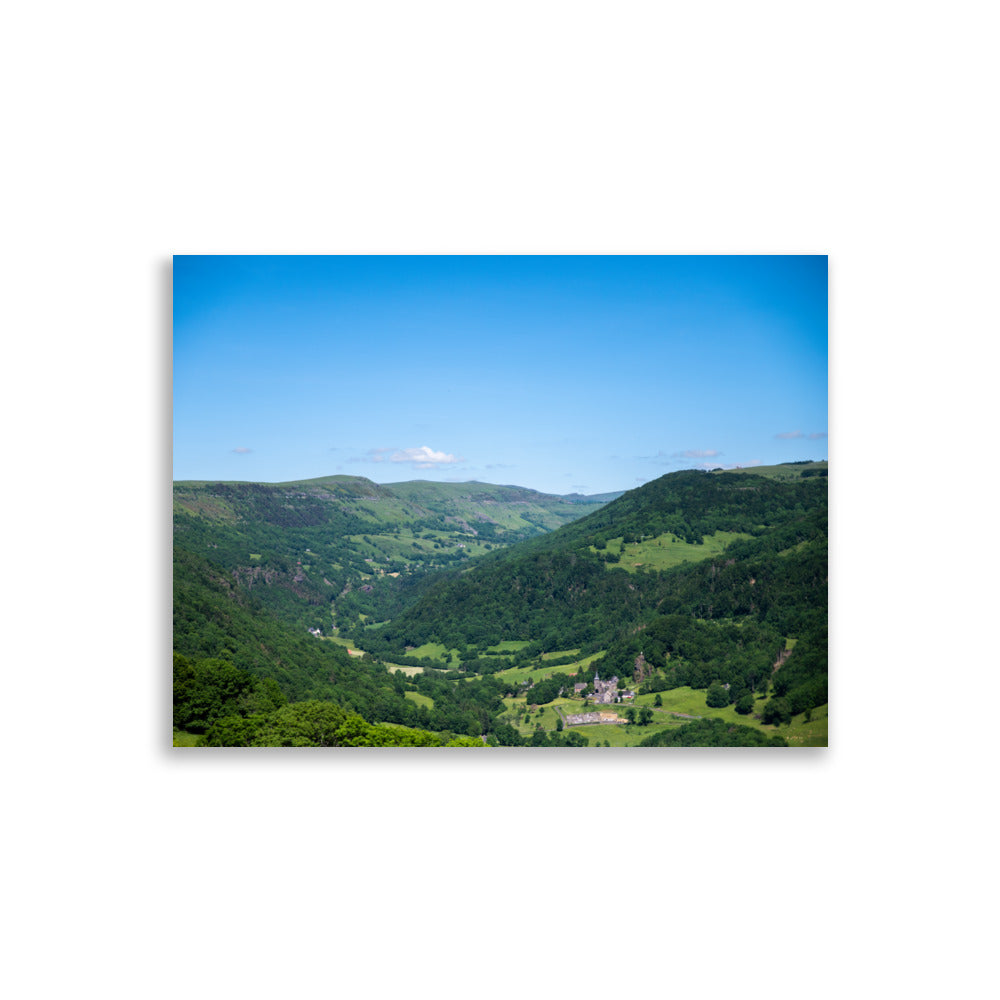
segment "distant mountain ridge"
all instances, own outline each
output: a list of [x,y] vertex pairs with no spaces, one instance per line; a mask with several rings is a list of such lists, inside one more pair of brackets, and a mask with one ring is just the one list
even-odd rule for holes
[[341,611],[355,620],[359,616],[381,618],[399,612],[409,582],[431,570],[459,566],[478,556],[553,530],[605,505],[604,499],[567,498],[520,487],[476,483],[440,483],[417,481],[381,485],[360,476],[335,475],[280,483],[233,481],[178,481],[173,484],[175,545],[188,550],[228,572],[241,588],[255,589],[260,600],[291,624],[329,625],[329,612],[319,615],[309,609],[343,598]]

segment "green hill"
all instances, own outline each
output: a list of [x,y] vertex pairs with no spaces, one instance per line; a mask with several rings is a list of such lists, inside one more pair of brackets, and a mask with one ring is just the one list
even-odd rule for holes
[[[458,738],[509,746],[660,745],[780,745],[825,745],[827,682],[827,463],[792,463],[768,468],[673,473],[612,499],[551,496],[510,486],[416,482],[378,485],[360,477],[339,476],[282,484],[180,482],[175,484],[175,649],[182,657],[179,738],[228,745],[291,745],[320,731],[284,705],[332,704],[360,722],[323,723],[328,745],[442,745]],[[611,717],[588,724],[586,712],[599,680],[618,677]],[[337,643],[309,636],[306,625],[329,635],[335,622]],[[691,728],[703,712],[727,724]],[[651,739],[649,724],[666,721],[670,733]],[[386,725],[415,731],[392,735]]]
[[[826,703],[827,549],[827,477],[777,477],[747,473],[677,472],[629,492],[597,512],[554,532],[479,561],[465,572],[439,579],[409,608],[366,640],[366,647],[387,660],[431,643],[458,650],[479,650],[515,639],[529,644],[532,653],[572,649],[604,655],[577,672],[578,683],[614,673],[649,692],[685,686],[724,693],[725,705],[770,691],[772,699],[760,708],[763,721],[785,720]],[[653,541],[683,550],[683,560],[661,570],[644,565],[620,567],[622,549],[638,551]],[[469,669],[479,669],[473,657],[465,657]]]
[[399,483],[384,487],[361,477],[332,476],[286,483],[208,482],[181,481],[174,483],[174,540],[176,546],[205,558],[231,576],[239,588],[255,591],[259,601],[288,623],[305,628],[383,620],[400,612],[429,571],[467,564],[470,559],[559,527],[603,505],[603,501],[564,498],[517,487],[482,484]]

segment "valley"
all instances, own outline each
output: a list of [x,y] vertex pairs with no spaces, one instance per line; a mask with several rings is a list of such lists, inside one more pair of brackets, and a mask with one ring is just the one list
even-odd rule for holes
[[[490,484],[400,483],[380,486],[359,477],[336,476],[284,484],[175,482],[175,745],[459,745],[487,747],[816,746],[827,746],[827,463],[809,462],[729,471],[672,473],[623,494],[559,497]],[[315,724],[316,705],[336,706],[339,715],[323,727]]]

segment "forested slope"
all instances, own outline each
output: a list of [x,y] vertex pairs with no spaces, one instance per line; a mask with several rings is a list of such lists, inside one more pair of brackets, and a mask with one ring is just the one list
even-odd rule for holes
[[[432,586],[413,606],[365,641],[381,657],[404,656],[408,649],[435,641],[449,647],[485,647],[507,640],[529,640],[540,650],[608,651],[591,669],[631,677],[640,652],[664,686],[708,687],[713,681],[724,687],[731,701],[768,685],[775,663],[782,659],[781,678],[774,677],[775,712],[802,711],[826,702],[827,550],[827,479],[811,475],[789,483],[760,476],[683,472],[669,475],[628,493],[596,513],[547,535],[488,558]],[[662,572],[626,572],[609,559],[609,544],[642,544],[649,541],[698,546],[717,531],[750,536],[732,542],[715,558],[687,563]],[[798,644],[786,661],[783,656],[789,639]]]
[[344,625],[393,617],[414,600],[428,571],[469,564],[470,559],[553,529],[602,506],[605,500],[547,495],[520,487],[416,482],[381,486],[361,477],[333,476],[314,480],[279,484],[232,482],[178,482],[174,484],[174,542],[178,549],[203,557],[287,623],[303,627],[330,625],[331,614]]
[[[502,701],[510,686],[492,678],[405,677],[368,657],[351,657],[343,647],[289,626],[256,600],[255,594],[236,585],[231,577],[203,558],[177,548],[174,566],[174,726],[188,733],[203,734],[210,745],[468,745],[459,738],[493,733],[504,708]],[[299,716],[313,711],[294,707],[318,702],[338,707],[337,723],[349,726],[332,744],[327,729],[315,730]],[[368,726],[387,723],[420,731],[393,735],[384,728],[364,729]],[[322,733],[311,744],[309,733]],[[423,700],[406,697],[409,691]]]

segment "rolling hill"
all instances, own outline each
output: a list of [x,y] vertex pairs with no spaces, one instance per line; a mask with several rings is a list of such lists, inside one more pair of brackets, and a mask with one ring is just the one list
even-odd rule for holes
[[514,486],[414,482],[380,485],[362,477],[334,476],[279,484],[179,481],[174,486],[174,545],[198,555],[232,575],[238,588],[255,591],[261,603],[290,624],[325,628],[331,624],[330,609],[344,623],[383,619],[398,613],[421,578],[432,570],[463,565],[473,558],[559,527],[604,505],[607,501],[549,495]]
[[632,490],[600,510],[557,531],[480,560],[463,572],[441,578],[388,625],[365,637],[367,647],[383,659],[402,659],[408,651],[433,644],[458,651],[468,670],[487,669],[488,660],[471,655],[503,642],[522,641],[537,655],[570,649],[602,655],[576,674],[590,683],[598,673],[633,680],[638,670],[645,686],[708,688],[714,683],[725,690],[728,705],[745,696],[772,692],[772,700],[762,707],[762,717],[783,719],[826,704],[827,556],[827,477],[758,475],[742,473],[677,472]]
[[[703,717],[714,721],[691,731],[690,745],[775,745],[784,743],[779,726],[795,741],[825,746],[827,685],[827,463],[791,463],[769,468],[672,473],[613,498],[557,497],[509,486],[417,482],[382,485],[347,475],[280,484],[179,482],[175,486],[175,650],[195,664],[210,657],[231,663],[261,681],[269,677],[294,704],[306,699],[336,702],[369,725],[400,725],[443,734],[439,737],[408,736],[409,745],[439,745],[455,735],[502,745],[573,745],[686,745],[682,728]],[[596,691],[595,680],[615,675],[618,702],[632,698],[639,717],[576,726],[570,716]],[[223,739],[251,741],[246,723],[229,723]],[[282,728],[273,720],[254,729],[256,743]],[[338,633],[330,641],[307,636],[306,625]],[[667,728],[654,740],[644,728],[654,722]]]

